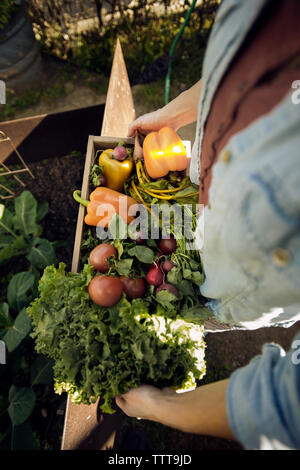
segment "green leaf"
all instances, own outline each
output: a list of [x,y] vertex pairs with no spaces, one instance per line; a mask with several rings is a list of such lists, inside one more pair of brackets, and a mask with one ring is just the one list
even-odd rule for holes
[[29,291],[34,287],[35,278],[33,274],[27,271],[25,272],[21,272],[14,275],[10,282],[8,286],[7,295],[8,302],[11,308],[18,310],[22,308],[27,305],[30,300],[28,296]]
[[18,426],[13,426],[11,440],[11,450],[39,450],[39,444],[36,439],[33,433],[32,428],[29,422],[26,422]]
[[27,235],[35,233],[37,229],[36,219],[37,215],[37,202],[31,192],[25,190],[20,196],[15,199],[15,207],[14,226],[23,234]]
[[28,256],[27,257],[28,261],[35,267],[38,269],[44,269],[47,265],[51,265],[56,263],[56,258],[55,251],[51,243],[46,239],[40,238],[36,238],[33,243]]
[[100,166],[96,164],[94,164],[91,169],[90,174],[90,180],[92,183],[94,187],[98,187],[100,184],[100,178],[103,174],[103,166]]
[[120,259],[122,260],[118,260],[114,261],[114,264],[117,271],[119,275],[124,276],[128,276],[130,273],[132,267],[133,261],[133,259]]
[[147,183],[143,184],[143,187],[150,190],[152,189],[159,190],[164,190],[170,188],[168,187],[172,188],[172,186],[169,181],[165,179],[161,179],[161,180],[154,181],[150,183]]
[[183,278],[190,280],[196,284],[201,286],[204,280],[204,273],[203,273],[199,271],[192,271],[189,269],[183,269]]
[[32,386],[39,384],[49,384],[53,379],[53,369],[54,361],[51,359],[43,355],[39,355],[33,363],[31,369],[31,382]]
[[45,217],[49,210],[49,205],[47,201],[41,201],[43,202],[38,202],[36,218],[36,222],[41,222],[44,217]]
[[139,246],[137,245],[128,250],[128,254],[131,256],[135,256],[140,262],[147,264],[152,264],[154,261],[155,257],[154,253],[152,249],[146,246],[142,245]]
[[163,303],[177,301],[178,299],[174,294],[169,291],[165,289],[164,289],[160,291],[156,294],[156,296],[157,300],[161,303]]
[[168,272],[167,277],[168,282],[175,285],[179,285],[180,284],[182,280],[182,276],[180,268],[175,266]]
[[5,342],[8,352],[12,352],[13,350],[17,348],[24,338],[28,335],[31,330],[31,321],[26,312],[25,308],[21,310],[21,311],[16,318],[12,326],[8,330],[3,337],[3,341]]
[[0,264],[5,262],[12,258],[26,253],[27,251],[27,244],[23,236],[20,236],[16,238],[12,238],[12,243],[0,249]]
[[12,234],[6,233],[2,233],[4,234],[0,234],[0,248],[6,247],[11,245],[15,239]]
[[16,253],[11,245],[1,249],[0,252],[0,264],[5,262],[12,258],[16,255]]
[[157,249],[157,245],[156,240],[149,238],[147,239],[146,240],[146,244],[151,248]]
[[206,307],[202,305],[199,305],[185,309],[181,310],[181,315],[186,321],[194,323],[198,323],[203,324],[204,320],[208,319],[213,317],[213,314],[211,310],[210,310]]
[[177,286],[179,290],[180,293],[185,296],[189,296],[187,295],[193,296],[194,294],[193,286],[192,285],[190,281],[186,280],[182,280]]
[[5,208],[1,219],[0,220],[0,233],[6,233],[6,227],[10,229],[13,229],[13,214],[5,205]]
[[123,245],[120,240],[117,239],[113,241],[113,244],[116,249],[118,253],[118,258],[120,259],[122,255],[124,250]]
[[0,303],[0,328],[6,327],[13,324],[13,320],[9,313],[9,306],[7,303],[3,302],[4,303]]
[[10,404],[8,408],[8,412],[11,420],[14,426],[20,425],[26,421],[31,414],[34,408],[36,398],[35,393],[31,388],[22,387],[18,387],[11,385],[9,392],[9,400]]

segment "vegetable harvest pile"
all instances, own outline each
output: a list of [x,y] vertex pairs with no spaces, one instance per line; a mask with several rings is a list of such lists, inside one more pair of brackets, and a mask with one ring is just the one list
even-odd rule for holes
[[[184,151],[175,132],[161,129],[159,138],[146,138],[142,148],[137,140],[134,148],[121,142],[113,149],[106,149],[96,152],[94,165],[90,173],[90,201],[82,200],[79,190],[74,192],[74,199],[87,207],[84,235],[81,248],[81,271],[77,273],[66,272],[64,263],[46,268],[39,284],[39,295],[27,310],[32,322],[37,351],[54,359],[55,390],[59,393],[66,391],[75,403],[91,403],[102,397],[102,412],[113,413],[112,398],[144,383],[161,387],[168,386],[177,389],[192,389],[205,373],[203,320],[209,316],[198,288],[205,280],[199,252],[189,248],[190,234],[194,231],[197,217],[197,188],[184,173]],[[162,165],[164,176],[157,177],[158,165],[151,162],[151,158],[170,158],[172,144],[175,153],[181,152],[177,168],[176,159],[172,153],[172,163]],[[150,177],[147,169],[155,168],[156,179]],[[161,149],[152,149],[158,141]],[[142,157],[147,154],[147,165]]]

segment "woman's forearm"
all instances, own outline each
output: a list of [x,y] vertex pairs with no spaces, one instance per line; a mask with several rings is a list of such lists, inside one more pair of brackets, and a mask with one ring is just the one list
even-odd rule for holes
[[141,132],[142,134],[146,134],[152,131],[156,131],[165,126],[169,126],[176,130],[197,120],[197,111],[202,89],[202,80],[200,80],[189,89],[183,92],[177,97],[165,106],[154,111],[143,115],[134,120],[129,126],[128,131],[128,136],[134,136],[137,131]]
[[153,414],[153,420],[163,424],[189,433],[209,435],[222,438],[234,439],[233,435],[228,422],[226,403],[226,393],[229,379],[202,386],[193,391],[179,394],[161,395],[156,402]]
[[197,119],[198,104],[200,99],[202,88],[202,78],[197,83],[187,90],[183,92],[177,97],[161,109],[162,116],[167,120],[169,125],[175,129],[179,129],[179,128],[196,121]]

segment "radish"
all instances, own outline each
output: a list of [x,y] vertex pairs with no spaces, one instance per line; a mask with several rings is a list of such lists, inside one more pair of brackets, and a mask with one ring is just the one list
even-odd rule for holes
[[163,272],[167,273],[174,267],[174,263],[170,260],[166,260],[162,263],[161,267],[163,271]]
[[106,179],[104,175],[101,175],[99,178],[99,186],[106,186]]
[[164,254],[168,255],[176,251],[177,245],[176,239],[173,237],[168,238],[170,239],[163,239],[159,240],[158,245],[159,250]]
[[174,285],[167,283],[163,282],[156,290],[156,296],[160,291],[165,290],[166,290],[171,293],[178,298],[179,296],[178,290],[177,289]]
[[125,160],[128,155],[128,153],[127,149],[123,146],[116,146],[113,152],[113,157],[118,160],[121,161]]
[[148,284],[156,286],[160,286],[162,284],[163,280],[163,274],[160,268],[157,264],[155,264],[151,266],[146,277]]

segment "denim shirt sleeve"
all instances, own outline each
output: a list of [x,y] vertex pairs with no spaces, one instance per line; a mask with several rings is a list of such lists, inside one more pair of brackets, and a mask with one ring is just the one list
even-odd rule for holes
[[268,114],[257,120],[244,130],[232,137],[224,150],[225,160],[221,155],[213,170],[213,176],[209,194],[210,205],[204,210],[204,240],[202,256],[206,279],[201,288],[202,295],[209,299],[208,304],[218,319],[224,322],[250,328],[282,324],[286,326],[300,319],[300,172],[299,158],[300,138],[300,106],[292,102],[290,93],[284,100]]
[[246,366],[234,372],[230,378],[227,394],[227,410],[229,422],[233,433],[238,441],[247,449],[271,450],[288,449],[300,449],[300,334],[298,334],[292,344],[291,350],[286,354],[282,348],[274,344],[268,344],[263,347],[262,355],[255,358]]

